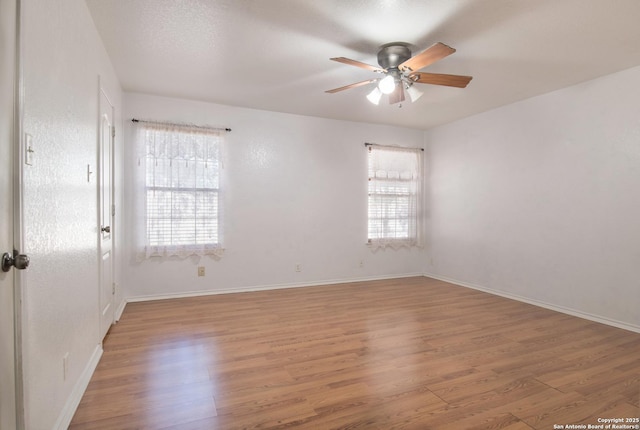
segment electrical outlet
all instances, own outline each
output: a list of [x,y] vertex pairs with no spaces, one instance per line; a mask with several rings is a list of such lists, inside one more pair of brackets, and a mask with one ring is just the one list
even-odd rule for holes
[[204,277],[205,275],[205,267],[203,266],[198,266],[198,276],[200,277]]
[[300,265],[299,263],[295,265],[295,271],[297,272],[301,272],[302,268],[301,267],[301,263]]

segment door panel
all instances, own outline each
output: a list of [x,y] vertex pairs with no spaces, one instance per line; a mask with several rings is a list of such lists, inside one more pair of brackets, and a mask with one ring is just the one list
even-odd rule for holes
[[[14,246],[13,235],[13,174],[14,118],[16,22],[16,0],[0,0],[0,256],[6,252],[13,253]],[[0,429],[16,429],[15,338],[14,313],[14,287],[15,269],[11,269],[7,272],[0,271]]]
[[112,239],[114,230],[112,211],[113,206],[112,191],[113,153],[113,107],[105,93],[101,89],[100,100],[100,123],[99,146],[100,161],[99,166],[99,216],[100,228],[99,237],[101,262],[100,263],[100,281],[99,290],[100,306],[100,332],[101,340],[105,336],[114,320],[113,259]]

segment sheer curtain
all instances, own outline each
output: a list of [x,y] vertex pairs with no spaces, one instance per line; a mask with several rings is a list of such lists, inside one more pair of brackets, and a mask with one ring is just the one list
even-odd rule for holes
[[223,254],[222,241],[220,191],[221,147],[225,132],[195,127],[143,122],[136,125],[136,138],[138,154],[135,197],[137,260],[158,256],[166,257],[170,256],[185,257],[192,255],[211,255],[219,257]]
[[368,172],[369,179],[368,186],[368,245],[375,249],[388,247],[395,249],[403,247],[422,246],[422,184],[423,170],[422,153],[421,149],[369,145]]

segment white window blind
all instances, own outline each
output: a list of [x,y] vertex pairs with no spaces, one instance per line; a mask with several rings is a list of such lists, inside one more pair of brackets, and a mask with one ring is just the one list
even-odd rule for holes
[[419,149],[370,145],[368,149],[368,244],[374,248],[389,247],[396,249],[401,247],[420,246],[421,242],[422,170],[422,151]]
[[158,256],[221,255],[223,250],[221,245],[220,176],[221,163],[220,158],[220,148],[223,138],[223,132],[195,127],[145,123],[139,125],[138,142],[144,151],[140,168],[144,169],[145,209],[145,238],[143,251],[144,257]]

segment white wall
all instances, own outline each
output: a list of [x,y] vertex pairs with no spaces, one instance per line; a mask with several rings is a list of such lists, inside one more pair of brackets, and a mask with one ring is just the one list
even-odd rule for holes
[[430,130],[425,134],[431,174],[427,181],[430,208],[427,220],[428,253],[426,271],[431,274],[465,284],[562,308],[633,329],[640,327],[640,141],[640,66],[481,114]]
[[[117,119],[120,117],[121,91],[105,51],[102,46],[84,1],[78,0],[37,1],[24,0],[23,58],[24,76],[24,132],[33,135],[34,162],[32,166],[25,166],[25,251],[31,256],[31,267],[25,272],[23,290],[23,341],[26,419],[28,429],[66,428],[100,351],[98,315],[97,182],[96,173],[87,182],[87,165],[97,173],[98,75],[116,106]],[[69,354],[67,376],[63,375],[63,355]]]
[[[225,141],[223,185],[225,255],[218,262],[211,258],[176,260],[152,259],[139,264],[134,261],[133,250],[129,244],[125,275],[127,294],[134,298],[202,292],[216,292],[288,285],[299,285],[422,273],[424,254],[420,249],[371,252],[366,245],[366,192],[367,183],[365,142],[421,147],[423,143],[423,131],[331,120],[174,99],[126,93],[124,100],[126,122],[132,118],[185,122],[232,128]],[[129,166],[127,170],[126,189],[133,187],[132,174],[136,161],[132,141],[127,141]],[[206,266],[206,276],[197,278],[197,265]],[[130,193],[126,198],[125,209],[129,210],[134,207]],[[303,270],[298,273],[293,269],[300,263]],[[361,259],[365,267],[358,267]],[[131,213],[126,224],[131,224]]]
[[[116,273],[116,281],[133,298],[153,297],[396,276],[427,272],[473,286],[570,309],[638,327],[640,215],[639,85],[639,67],[463,120],[428,132],[315,118],[128,93],[122,103],[119,85],[83,0],[24,1],[24,131],[34,136],[35,164],[25,170],[25,247],[33,262],[24,277],[24,372],[28,429],[65,427],[91,371],[99,349],[98,322],[97,187],[95,174],[87,183],[86,165],[97,171],[98,74],[116,106],[116,123],[129,130],[132,117],[233,127],[226,142],[224,205],[226,255],[220,260],[204,259],[133,261],[131,244],[116,237],[123,273]],[[366,246],[366,159],[363,142],[422,146],[424,137],[428,145],[428,255],[419,249],[371,252]],[[122,196],[122,188],[130,189],[133,165],[121,163],[124,150],[129,164],[134,162],[131,139],[123,149],[122,131],[117,131],[117,227],[125,218],[127,233],[131,233],[131,194]],[[64,379],[62,357],[69,352],[69,371]],[[196,277],[197,265],[206,266],[206,277]],[[294,272],[295,264],[302,264],[302,272]]]

